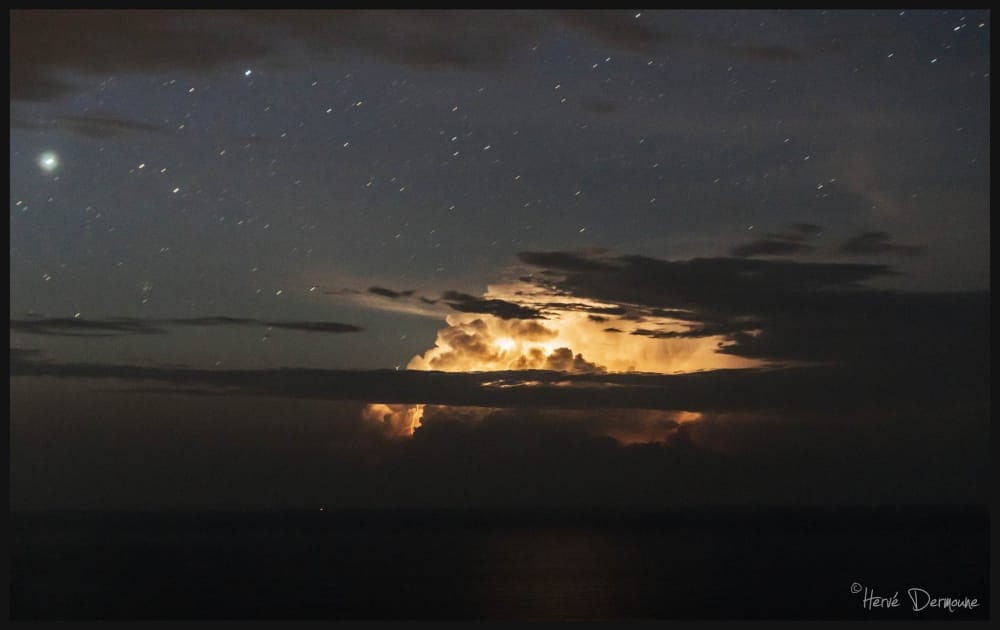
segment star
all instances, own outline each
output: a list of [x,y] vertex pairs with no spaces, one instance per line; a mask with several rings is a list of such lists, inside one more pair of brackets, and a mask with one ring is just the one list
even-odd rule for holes
[[59,166],[59,161],[58,156],[55,152],[47,151],[40,154],[37,160],[38,165],[43,171],[51,173]]

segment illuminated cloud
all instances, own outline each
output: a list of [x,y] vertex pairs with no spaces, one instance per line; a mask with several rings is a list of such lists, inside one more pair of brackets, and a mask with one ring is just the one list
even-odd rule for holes
[[580,311],[546,311],[547,319],[543,321],[508,319],[478,314],[450,314],[446,319],[448,326],[439,331],[434,347],[412,359],[406,368],[413,370],[436,370],[454,372],[542,369],[575,373],[598,372],[634,372],[673,373],[732,367],[746,367],[755,363],[736,356],[717,353],[718,346],[724,339],[710,336],[691,339],[657,339],[638,336],[625,336],[609,331],[609,322],[628,325],[617,318],[594,321],[588,313]]
[[389,437],[403,437],[410,436],[421,425],[421,421],[424,411],[424,405],[386,404],[377,403],[366,405],[362,411],[362,417],[364,421],[372,425],[380,432]]
[[[491,286],[482,298],[450,291],[442,296],[454,309],[471,311],[446,316],[447,327],[440,329],[434,347],[412,358],[407,370],[455,372],[480,372],[542,370],[575,374],[597,374],[611,372],[677,373],[708,369],[748,367],[758,363],[729,354],[718,353],[725,337],[708,333],[682,338],[688,323],[659,315],[662,309],[645,309],[643,317],[620,305],[598,302],[579,295],[568,301],[538,285],[522,280],[511,284]],[[604,415],[602,434],[627,443],[662,440],[678,423],[671,414],[655,422],[636,425],[634,420],[611,421]],[[407,435],[416,430],[424,413],[424,405],[389,405],[375,402],[362,412],[366,418],[379,419],[391,435]],[[672,326],[679,332],[677,336],[619,335],[611,324],[626,326],[635,319],[648,320],[661,327]],[[403,294],[381,289],[380,294],[395,300]],[[642,413],[662,416],[668,412],[651,411]],[[632,413],[628,418],[647,417]]]

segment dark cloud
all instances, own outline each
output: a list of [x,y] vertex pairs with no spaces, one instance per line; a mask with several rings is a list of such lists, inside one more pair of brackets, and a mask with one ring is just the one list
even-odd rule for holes
[[731,251],[732,255],[742,257],[746,257],[762,255],[791,255],[803,253],[812,250],[812,247],[800,242],[789,240],[779,239],[768,236],[757,240],[747,244],[735,247]]
[[101,139],[125,136],[132,133],[143,133],[164,134],[168,132],[167,126],[147,123],[119,116],[113,113],[98,113],[100,114],[67,116],[46,120],[28,120],[12,117],[11,122],[11,128],[38,130],[62,130],[88,137]]
[[267,321],[262,323],[270,327],[307,332],[333,333],[362,332],[363,328],[355,325],[336,322],[306,322],[284,321]]
[[141,320],[125,319],[93,320],[80,318],[39,318],[35,319],[10,320],[10,330],[27,334],[53,336],[84,337],[109,337],[123,335],[145,335],[164,334],[166,330],[154,322]]
[[634,18],[634,13],[626,11],[592,10],[563,10],[552,13],[562,22],[574,28],[585,32],[604,43],[639,52],[648,52],[657,45],[669,39],[669,35],[650,27]]
[[518,257],[522,262],[539,267],[550,267],[560,271],[600,271],[613,269],[609,264],[593,259],[584,254],[568,252],[520,252]]
[[671,261],[633,255],[596,257],[567,252],[526,252],[518,255],[522,262],[545,268],[553,276],[562,276],[557,280],[549,280],[554,286],[570,295],[627,305],[694,311],[708,303],[728,304],[744,300],[746,304],[754,306],[781,295],[830,290],[858,289],[864,281],[894,273],[888,265],[855,263],[806,263],[790,261],[749,260],[734,258],[697,258],[689,260]]
[[11,347],[9,350],[9,357],[11,364],[12,364],[18,361],[35,359],[41,357],[43,353],[40,349],[32,348],[25,348]]
[[[909,375],[835,367],[776,370],[731,370],[682,375],[572,374],[538,371],[476,374],[404,371],[262,370],[231,371],[115,365],[48,363],[29,358],[12,361],[12,396],[35,376],[133,383],[136,389],[106,394],[102,407],[91,384],[73,403],[86,422],[66,422],[64,404],[49,397],[17,397],[18,421],[11,426],[12,505],[154,504],[259,505],[261,489],[270,488],[269,505],[435,506],[464,505],[585,505],[854,504],[961,503],[985,501],[988,496],[989,378],[971,381],[950,371],[916,370]],[[393,439],[361,414],[362,403],[373,400],[395,403],[429,402],[411,439]],[[129,395],[148,402],[140,423],[121,401]],[[702,418],[680,424],[682,410],[700,410]],[[213,440],[205,440],[202,418],[211,418]],[[35,427],[56,422],[60,430],[41,431]],[[60,386],[47,380],[44,392]]]
[[493,11],[313,11],[269,11],[247,13],[271,25],[278,24],[312,51],[334,54],[340,49],[358,49],[399,63],[440,69],[457,68],[496,69],[502,66],[515,46],[544,26],[536,14]]
[[576,302],[551,301],[542,305],[542,309],[552,309],[562,311],[573,311],[584,312],[599,316],[607,315],[612,316],[624,316],[628,314],[627,308],[616,306],[597,306]]
[[393,299],[398,299],[404,297],[409,297],[414,294],[414,290],[396,291],[381,287],[373,286],[368,289],[368,292],[374,294]]
[[354,325],[336,322],[263,321],[254,319],[218,316],[214,317],[159,319],[114,318],[99,320],[79,318],[35,318],[10,320],[10,329],[17,332],[38,335],[80,337],[105,337],[127,335],[142,335],[165,334],[168,326],[262,326],[309,332],[333,333],[352,332],[360,332],[365,329]]
[[[630,333],[634,335],[644,336],[656,339],[669,339],[673,338],[677,339],[707,337],[723,335],[733,335],[738,333],[747,327],[755,325],[755,322],[748,321],[744,321],[737,324],[731,325],[719,324],[694,326],[682,331],[669,331],[638,328]],[[616,332],[622,332],[617,329]]]
[[636,333],[659,337],[725,334],[730,343],[719,351],[750,358],[783,361],[841,362],[857,366],[881,365],[887,369],[909,362],[975,369],[984,366],[985,342],[989,337],[989,292],[918,293],[865,288],[865,282],[894,273],[888,266],[875,264],[821,263],[724,258],[669,261],[637,256],[589,258],[573,253],[521,254],[523,261],[548,264],[548,271],[561,277],[553,282],[559,291],[574,296],[618,304],[640,313],[651,314],[659,309],[672,309],[690,323],[690,330],[683,333],[638,329]]
[[306,53],[300,61],[337,56],[356,49],[400,64],[437,69],[498,70],[538,32],[560,24],[583,33],[602,44],[628,50],[644,52],[665,39],[663,34],[620,11],[524,12],[498,11],[361,11],[355,10],[289,11],[96,11],[20,10],[11,12],[11,100],[51,100],[76,89],[73,75],[107,76],[136,71],[173,71],[206,72],[264,57],[282,63],[294,62],[294,48]]
[[808,238],[819,235],[822,231],[821,226],[805,223],[797,223],[787,226],[783,232],[767,234],[753,242],[735,247],[731,251],[732,256],[747,257],[763,255],[769,256],[792,255],[811,251],[815,248],[803,242]]
[[808,223],[793,223],[788,226],[788,230],[804,235],[813,236],[821,234],[823,230],[822,226]]
[[924,246],[910,245],[904,245],[893,243],[889,234],[882,231],[870,231],[861,233],[844,242],[839,248],[839,253],[853,255],[867,255],[896,254],[904,256],[916,256],[924,254],[926,250]]
[[621,48],[645,54],[651,54],[663,46],[670,46],[677,50],[690,50],[700,53],[721,54],[747,61],[779,62],[800,60],[807,56],[802,52],[784,45],[732,44],[701,33],[669,32],[653,28],[637,19],[632,11],[584,10],[555,12],[563,23],[590,35],[598,41]]
[[11,100],[47,100],[56,98],[75,89],[74,81],[67,73],[77,73],[103,77],[133,71],[202,71],[261,56],[272,50],[269,44],[233,23],[218,22],[215,29],[197,27],[196,21],[222,18],[218,13],[181,11],[105,11],[18,10],[10,13],[11,57]]
[[260,325],[260,321],[247,318],[236,318],[225,316],[210,316],[212,317],[180,318],[165,320],[172,325],[193,326],[241,326]]
[[[598,368],[566,373],[548,370],[519,370],[495,372],[441,372],[410,370],[376,370],[368,371],[301,369],[228,370],[45,361],[23,356],[11,358],[12,376],[47,376],[59,378],[117,380],[160,383],[183,387],[222,388],[250,395],[323,400],[379,401],[388,404],[427,404],[506,408],[532,407],[562,409],[647,409],[731,412],[783,412],[815,410],[844,411],[872,405],[943,401],[960,402],[988,393],[988,379],[981,363],[968,368],[943,371],[927,364],[905,365],[888,373],[883,366],[834,366],[769,369],[760,368],[721,370],[674,375],[631,373],[601,373]],[[583,359],[564,352],[552,354],[564,363]]]
[[455,291],[446,291],[440,298],[453,309],[462,312],[489,314],[505,319],[545,319],[539,310],[499,299],[480,298]]

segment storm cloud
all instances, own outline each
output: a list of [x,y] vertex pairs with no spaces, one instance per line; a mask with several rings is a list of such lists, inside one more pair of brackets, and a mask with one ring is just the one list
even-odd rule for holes
[[687,313],[690,331],[680,334],[640,327],[630,332],[656,337],[725,333],[732,343],[719,351],[748,358],[782,361],[840,362],[858,365],[893,364],[910,361],[984,366],[989,335],[989,293],[985,291],[957,292],[912,292],[867,288],[866,282],[896,273],[887,265],[864,263],[823,263],[735,258],[705,258],[682,261],[670,261],[638,256],[589,257],[566,252],[522,253],[521,261],[544,268],[547,281],[563,292],[650,313],[657,309],[678,309]]

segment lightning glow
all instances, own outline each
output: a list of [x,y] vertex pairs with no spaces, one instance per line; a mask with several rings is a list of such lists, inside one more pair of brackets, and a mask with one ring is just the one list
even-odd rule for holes
[[[494,315],[477,313],[453,313],[446,316],[447,327],[439,330],[434,347],[410,360],[407,369],[463,372],[542,369],[570,372],[642,372],[670,374],[713,369],[751,367],[756,362],[717,351],[727,341],[721,336],[682,338],[656,338],[632,333],[637,327],[636,321],[625,316],[595,316],[594,311],[615,309],[616,305],[574,298],[572,304],[551,305],[559,298],[539,292],[537,287],[522,282],[510,285],[491,286],[483,297],[490,299],[499,299],[541,309],[544,319],[503,319]],[[645,316],[642,323],[643,328],[681,332],[687,327],[684,322],[661,317]]]
[[[690,337],[645,335],[639,329],[682,334],[691,323],[647,313],[633,312],[623,306],[586,299],[554,295],[533,284],[520,282],[489,287],[482,298],[513,303],[537,311],[540,317],[527,319],[505,318],[488,313],[452,312],[445,317],[447,326],[439,330],[433,347],[410,359],[406,369],[457,372],[548,370],[569,373],[615,373],[634,372],[671,374],[714,369],[752,367],[760,363],[717,351],[727,342],[723,336]],[[626,412],[566,412],[565,416],[588,422],[588,430],[626,444],[661,441],[672,435],[681,424],[699,420],[702,414],[690,411],[630,410]],[[377,403],[366,406],[364,418],[377,423],[389,437],[407,437],[420,427],[427,414],[426,405],[389,405]],[[497,410],[467,408],[461,412],[464,419],[481,420]],[[517,387],[536,387],[537,382],[517,381]],[[434,407],[434,415],[448,414],[448,407]],[[505,380],[491,386],[511,387]]]

